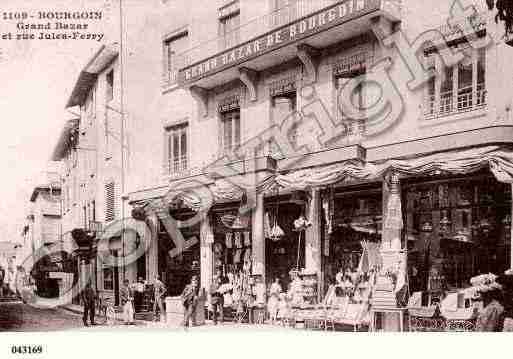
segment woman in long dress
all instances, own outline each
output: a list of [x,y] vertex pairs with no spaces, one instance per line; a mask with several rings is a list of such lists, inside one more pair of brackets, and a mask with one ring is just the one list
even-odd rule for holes
[[279,298],[282,291],[282,288],[279,282],[279,278],[275,278],[275,280],[271,285],[269,293],[268,307],[268,311],[270,316],[271,322],[274,323],[276,322],[278,313],[279,305]]

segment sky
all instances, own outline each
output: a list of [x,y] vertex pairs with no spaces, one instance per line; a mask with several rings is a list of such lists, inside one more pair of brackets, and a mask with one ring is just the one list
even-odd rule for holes
[[4,19],[4,12],[15,12],[28,11],[36,16],[32,19],[27,19],[25,23],[47,23],[36,18],[39,10],[50,11],[102,10],[104,15],[103,21],[88,21],[90,32],[106,32],[105,42],[115,41],[110,16],[116,3],[112,4],[110,0],[1,0],[2,4],[0,11],[0,78],[2,82],[0,89],[0,116],[3,124],[0,134],[0,172],[2,176],[0,182],[0,240],[20,241],[24,220],[28,212],[30,195],[35,186],[45,182],[44,173],[48,167],[51,154],[66,120],[74,117],[64,108],[80,71],[95,52],[102,45],[96,40],[2,40],[2,34],[20,32],[16,29],[18,21]]

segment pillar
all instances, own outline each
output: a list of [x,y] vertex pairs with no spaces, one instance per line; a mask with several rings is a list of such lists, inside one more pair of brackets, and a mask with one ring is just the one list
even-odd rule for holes
[[145,240],[150,242],[146,254],[146,281],[153,282],[158,274],[158,218],[156,214],[150,214],[148,222],[145,231]]
[[315,272],[319,274],[321,266],[321,225],[320,194],[320,189],[311,189],[311,199],[307,209],[307,219],[313,224],[306,230],[305,239],[305,269],[308,271]]
[[124,239],[124,251],[125,259],[123,265],[125,266],[124,271],[125,275],[125,279],[129,280],[130,283],[133,283],[137,281],[137,260],[134,259],[134,252],[136,249],[136,240],[137,236],[134,230],[127,230],[122,238]]
[[307,207],[307,220],[311,221],[311,226],[306,230],[305,237],[305,270],[310,273],[316,273],[318,282],[318,296],[322,295],[321,291],[322,285],[322,258],[321,235],[322,228],[321,215],[321,204],[320,189],[314,188],[310,191],[311,199]]
[[209,216],[207,214],[201,222],[200,227],[200,283],[202,288],[209,288],[212,280],[213,272],[213,255],[212,246],[214,239],[213,229],[211,225]]
[[[406,273],[406,257],[402,247],[402,231],[403,223],[402,218],[401,195],[399,176],[395,173],[392,173],[383,180],[383,220],[382,241],[380,251],[382,259],[382,272],[389,269],[396,270],[400,268]],[[398,331],[400,327],[398,315],[394,313],[387,313],[383,315],[382,329],[386,331]],[[377,279],[378,285],[386,287],[389,291],[387,297],[389,296],[395,299],[395,288],[392,282],[381,273]]]
[[264,226],[264,197],[263,193],[256,193],[256,203],[252,213],[252,247],[253,263],[252,268],[253,274],[258,274],[263,276],[265,284],[265,249]]
[[[513,224],[511,224],[510,227],[510,268],[513,269]],[[511,204],[512,202],[511,213],[511,217],[513,220],[513,182],[511,185],[511,193],[512,199]]]

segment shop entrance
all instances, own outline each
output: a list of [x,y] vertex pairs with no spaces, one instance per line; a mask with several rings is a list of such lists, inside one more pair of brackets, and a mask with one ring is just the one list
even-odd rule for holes
[[[159,219],[158,234],[158,241],[159,245],[158,254],[158,271],[162,281],[167,289],[166,296],[179,296],[194,275],[199,277],[200,273],[200,240],[199,223],[188,227],[178,228],[186,241],[194,237],[197,239],[197,243],[176,256],[170,257],[169,253],[174,247],[174,242],[171,237],[167,232],[163,224]],[[179,213],[171,212],[171,214],[177,221],[183,221],[192,217],[196,214],[191,211],[183,211]],[[142,272],[143,264],[142,261],[138,266],[138,270]]]
[[304,268],[305,264],[305,240],[304,233],[302,233],[301,243],[299,243],[298,232],[295,232],[293,223],[300,215],[304,213],[304,204],[289,203],[284,200],[279,202],[278,214],[276,210],[276,198],[269,201],[266,205],[266,220],[269,232],[274,224],[274,218],[277,214],[277,223],[284,233],[282,237],[274,240],[270,238],[266,239],[265,247],[266,257],[265,261],[266,265],[266,278],[268,286],[273,282],[275,278],[279,278],[283,291],[288,289],[291,279],[288,272],[295,269],[298,263],[298,253],[299,255],[299,269]]
[[353,273],[359,270],[366,272],[373,268],[359,268],[360,261],[364,247],[376,249],[381,239],[382,225],[382,190],[381,185],[379,188],[375,187],[345,189],[333,192],[333,230],[329,238],[325,238],[324,249],[324,260],[323,265],[325,277],[324,284],[325,293],[329,285],[337,283],[337,273]]

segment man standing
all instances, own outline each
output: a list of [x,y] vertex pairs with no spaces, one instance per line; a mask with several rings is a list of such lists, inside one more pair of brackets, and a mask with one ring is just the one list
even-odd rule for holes
[[218,320],[217,317],[218,312],[222,324],[224,320],[224,315],[223,310],[224,300],[223,293],[220,292],[220,288],[222,284],[224,284],[221,271],[219,269],[213,279],[212,284],[211,284],[209,293],[210,295],[210,303],[212,307],[214,325],[217,325]]
[[88,315],[90,319],[90,325],[96,325],[94,318],[95,307],[96,295],[95,291],[92,288],[90,283],[87,283],[81,295],[84,309],[83,312],[83,322],[85,326],[88,326],[87,321]]
[[132,290],[130,287],[129,280],[125,279],[124,281],[124,285],[121,289],[120,294],[121,303],[123,307],[123,314],[124,322],[126,325],[130,324],[134,324],[134,318],[133,299],[133,295]]
[[156,311],[158,306],[159,311],[159,315],[163,318],[164,318],[164,312],[163,307],[162,298],[166,292],[166,288],[164,284],[160,281],[160,277],[158,275],[155,279],[154,286],[154,299],[153,312],[155,317],[155,321],[157,321]]
[[195,275],[191,279],[191,284],[187,285],[181,295],[182,303],[184,307],[184,321],[183,325],[187,328],[189,326],[189,322],[192,321],[192,325],[195,326],[195,316],[199,293],[198,279]]

